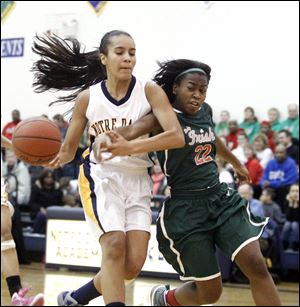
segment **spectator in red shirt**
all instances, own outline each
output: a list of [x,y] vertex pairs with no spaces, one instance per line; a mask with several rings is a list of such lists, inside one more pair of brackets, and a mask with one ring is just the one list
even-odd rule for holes
[[232,120],[228,122],[229,129],[229,133],[226,139],[227,139],[228,146],[229,150],[235,149],[238,146],[237,137],[239,133],[240,132],[244,130],[241,127],[240,129],[238,123],[236,120]]
[[274,133],[271,128],[271,123],[268,121],[265,120],[261,122],[260,127],[260,132],[266,135],[268,139],[268,144],[270,149],[274,152],[275,148],[274,137]]
[[20,111],[15,109],[16,110],[13,110],[11,114],[12,116],[12,121],[6,124],[3,129],[2,132],[3,135],[10,140],[12,139],[13,133],[15,128],[20,121],[21,123],[20,115]]
[[247,161],[245,164],[246,168],[248,169],[249,175],[251,179],[253,185],[258,185],[263,174],[263,169],[259,161],[256,157],[256,156],[255,152],[253,148],[250,144],[246,144],[244,147],[244,153],[247,160]]
[[253,145],[247,144],[244,148],[244,153],[247,160],[246,164],[245,162],[245,167],[246,167],[249,173],[250,178],[252,182],[252,185],[254,193],[254,197],[258,199],[260,197],[261,193],[261,187],[259,183],[263,175],[263,169],[261,165],[259,160],[257,159],[256,154],[252,146]]

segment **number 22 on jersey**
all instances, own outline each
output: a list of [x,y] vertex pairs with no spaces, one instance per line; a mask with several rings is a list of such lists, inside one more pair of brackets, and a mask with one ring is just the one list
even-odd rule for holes
[[210,144],[206,144],[204,145],[200,145],[195,148],[196,155],[195,157],[195,161],[196,165],[201,165],[205,163],[207,163],[213,160],[211,156],[209,154],[211,153],[212,147]]

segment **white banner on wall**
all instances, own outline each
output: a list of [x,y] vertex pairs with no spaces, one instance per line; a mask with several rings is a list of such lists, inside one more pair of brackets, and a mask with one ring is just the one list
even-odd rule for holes
[[67,220],[61,220],[49,219],[47,225],[46,257],[46,264],[56,264],[89,267],[100,267],[101,261],[101,250],[99,244],[91,234],[85,221]]
[[[101,263],[101,249],[99,244],[95,238],[91,233],[85,221],[67,220],[61,220],[49,219],[47,225],[46,259],[46,264],[62,265],[85,267],[99,268]],[[142,272],[167,273],[176,273],[172,267],[167,263],[158,249],[158,244],[156,238],[156,225],[151,225],[151,238],[149,242],[148,253]]]

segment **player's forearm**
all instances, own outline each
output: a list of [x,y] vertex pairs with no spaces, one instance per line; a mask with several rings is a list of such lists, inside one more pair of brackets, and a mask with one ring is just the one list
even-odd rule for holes
[[78,146],[77,146],[73,144],[67,143],[63,143],[60,150],[60,154],[63,155],[63,163],[68,163],[72,161],[74,159]]
[[177,130],[170,130],[172,131],[167,131],[150,138],[140,140],[134,140],[129,143],[131,143],[130,145],[132,149],[132,154],[144,153],[145,152],[158,151],[175,148],[180,148],[184,146],[185,144],[184,136],[181,130],[179,133]]
[[217,138],[216,136],[216,145],[217,155],[221,156],[224,160],[230,163],[234,168],[238,168],[242,167],[242,164],[240,162],[225,145],[218,136]]
[[116,132],[120,133],[126,140],[133,140],[143,135],[148,134],[160,126],[157,119],[156,118],[152,113],[150,113],[129,126],[117,128]]

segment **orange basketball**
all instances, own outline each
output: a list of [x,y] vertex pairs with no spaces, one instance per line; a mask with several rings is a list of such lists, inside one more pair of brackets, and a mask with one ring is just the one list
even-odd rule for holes
[[52,160],[56,156],[60,149],[61,145],[61,136],[60,131],[57,124],[44,117],[40,116],[41,117],[32,117],[22,121],[17,125],[14,131],[12,141],[13,149],[17,157],[21,160],[32,165],[42,165],[46,164]]

